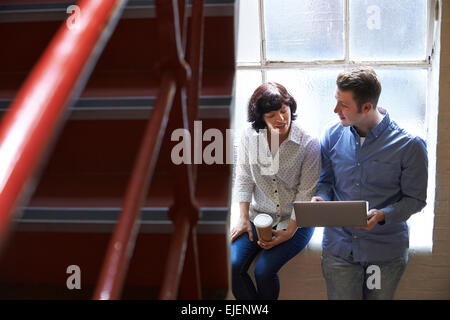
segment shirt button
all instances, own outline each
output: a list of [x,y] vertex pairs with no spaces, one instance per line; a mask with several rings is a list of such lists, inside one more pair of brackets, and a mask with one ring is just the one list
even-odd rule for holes
[[277,190],[275,190],[275,193],[277,193]]
[[355,235],[354,234],[353,238],[356,239],[359,237]]
[[357,163],[357,166],[360,166],[360,163]]
[[276,180],[277,179],[273,179],[274,183]]
[[359,183],[356,183],[356,186],[359,186]]

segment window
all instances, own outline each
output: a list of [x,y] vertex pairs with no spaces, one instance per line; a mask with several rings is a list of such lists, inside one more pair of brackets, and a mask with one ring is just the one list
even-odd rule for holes
[[[353,65],[371,65],[379,75],[383,88],[378,105],[387,109],[394,120],[403,128],[429,142],[436,140],[436,127],[432,123],[432,115],[436,108],[429,96],[433,61],[433,35],[435,20],[435,0],[405,0],[401,1],[379,0],[240,0],[239,7],[236,89],[234,116],[234,128],[236,133],[248,125],[246,121],[246,107],[251,94],[257,86],[266,81],[276,81],[282,83],[291,92],[298,102],[298,121],[310,133],[319,136],[328,121],[337,120],[333,110],[335,103],[335,81],[339,72]],[[434,174],[435,150],[429,147],[430,176],[427,206],[422,212],[414,215],[409,219],[411,248],[432,248],[434,197]],[[321,242],[323,229],[317,228],[311,243],[317,245]],[[231,225],[236,221],[238,214],[238,204],[232,203]]]

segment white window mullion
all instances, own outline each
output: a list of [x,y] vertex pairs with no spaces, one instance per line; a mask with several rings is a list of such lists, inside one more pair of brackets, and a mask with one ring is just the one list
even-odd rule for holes
[[328,68],[340,68],[359,65],[367,66],[371,66],[377,68],[381,67],[386,68],[392,67],[393,68],[404,67],[409,68],[414,67],[425,68],[429,68],[430,64],[425,61],[362,61],[345,63],[345,62],[341,60],[335,61],[326,61],[304,62],[267,62],[264,66],[253,64],[238,64],[237,67],[238,70],[262,70],[285,69],[304,69],[325,67]]
[[426,46],[426,50],[425,55],[426,55],[425,59],[429,62],[431,57],[432,45],[433,41],[434,21],[434,0],[428,0],[427,3],[427,31]]
[[345,51],[345,57],[344,55],[345,64],[348,65],[350,64],[350,55],[349,48],[350,48],[349,19],[350,6],[349,1],[351,0],[345,0],[344,9],[344,31]]
[[[266,44],[265,29],[264,8],[264,0],[259,0],[259,18],[260,36],[261,42],[260,47],[261,65],[263,68],[266,64]],[[264,75],[263,77],[263,82],[264,80]]]

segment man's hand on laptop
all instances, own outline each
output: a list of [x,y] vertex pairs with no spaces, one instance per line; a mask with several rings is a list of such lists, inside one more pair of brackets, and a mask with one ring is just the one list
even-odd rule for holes
[[318,196],[315,196],[311,198],[311,202],[316,202],[325,201],[324,199]]
[[368,222],[368,226],[366,227],[355,227],[356,229],[371,230],[377,223],[381,223],[384,222],[385,219],[384,214],[381,210],[375,209],[370,209],[367,215]]

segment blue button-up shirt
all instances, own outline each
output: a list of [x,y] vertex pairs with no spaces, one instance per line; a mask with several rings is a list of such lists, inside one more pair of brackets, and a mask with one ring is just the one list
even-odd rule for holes
[[412,214],[420,211],[426,204],[428,165],[426,145],[422,138],[412,136],[398,126],[386,113],[382,121],[374,128],[367,133],[363,145],[358,133],[353,126],[345,127],[338,123],[331,126],[326,130],[321,140],[322,170],[317,195],[328,201],[366,200],[369,204],[369,209],[375,208],[384,212],[385,223],[376,225],[371,231],[359,230],[352,227],[328,227],[324,228],[323,248],[335,255],[355,261],[366,262],[386,261],[403,255],[409,246],[409,233],[406,221]]

